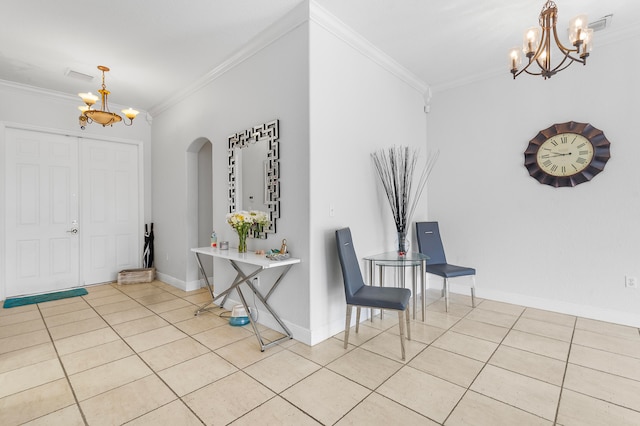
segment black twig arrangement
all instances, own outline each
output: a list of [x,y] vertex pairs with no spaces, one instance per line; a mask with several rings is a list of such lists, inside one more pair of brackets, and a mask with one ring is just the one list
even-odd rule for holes
[[423,191],[429,176],[439,156],[439,151],[427,156],[427,160],[414,189],[414,173],[418,164],[419,150],[406,147],[394,147],[377,151],[371,154],[379,178],[387,197],[395,223],[397,232],[406,233],[420,197]]

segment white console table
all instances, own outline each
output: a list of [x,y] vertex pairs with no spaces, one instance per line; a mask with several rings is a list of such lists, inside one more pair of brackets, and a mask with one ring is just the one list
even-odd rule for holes
[[[235,288],[246,311],[261,348],[261,352],[283,340],[292,339],[292,334],[273,309],[268,303],[268,299],[278,286],[283,278],[294,264],[300,263],[300,259],[292,258],[277,261],[271,260],[262,255],[257,255],[253,253],[239,253],[233,249],[225,250],[209,247],[191,248],[195,254],[200,272],[212,297],[211,301],[198,308],[195,313],[196,316],[216,300],[228,296]],[[249,308],[240,287],[242,283],[246,284],[283,329],[285,336],[272,342],[264,343],[258,329],[251,316]],[[214,292],[214,283],[209,281],[202,264],[201,255],[209,256],[227,260],[238,273],[229,288],[216,296]],[[267,269],[282,267],[282,271],[273,284],[267,294],[263,296],[254,286],[251,280]],[[256,268],[251,273],[246,273],[241,269],[240,264],[246,264]],[[213,277],[215,277],[215,264]]]

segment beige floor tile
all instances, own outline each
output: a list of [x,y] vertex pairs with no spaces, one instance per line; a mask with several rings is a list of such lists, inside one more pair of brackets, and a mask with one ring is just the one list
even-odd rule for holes
[[515,316],[518,316],[522,314],[525,308],[521,306],[497,301],[486,300],[481,303],[478,306],[479,309],[487,310]]
[[159,328],[124,338],[125,341],[137,352],[142,352],[186,337],[188,336],[170,324],[164,327]]
[[158,373],[165,383],[179,396],[183,396],[238,371],[238,369],[216,354],[209,352],[173,366]]
[[272,355],[245,368],[244,372],[248,374],[261,383],[273,391],[279,393],[303,379],[319,369],[319,365],[297,354],[287,350],[283,350]]
[[[196,306],[189,306],[165,312],[158,314],[167,321],[173,324],[194,318],[195,316]],[[207,312],[203,312],[198,315],[198,317],[203,317],[218,316],[214,314]]]
[[204,315],[194,316],[192,315],[189,319],[175,323],[174,325],[188,335],[194,335],[216,327],[224,326],[228,326],[229,320],[225,318],[221,318],[214,315]]
[[10,352],[0,355],[0,373],[2,373],[30,365],[57,358],[54,346],[51,342],[45,343]]
[[58,340],[75,335],[85,333],[107,327],[109,326],[101,317],[98,316],[81,321],[73,322],[54,327],[49,327],[49,331],[53,340]]
[[399,362],[406,362],[411,359],[425,348],[427,345],[416,340],[404,340],[405,346],[405,361],[402,360],[401,351],[401,344],[399,334],[395,334],[391,332],[385,331],[362,345],[361,348],[368,350],[377,354]]
[[444,313],[431,310],[427,309],[425,312],[425,323],[431,326],[437,327],[443,329],[448,329],[453,326],[463,318],[449,313]]
[[488,364],[476,379],[470,389],[481,394],[513,406],[548,420],[554,420],[560,393],[560,387],[500,368]]
[[145,306],[176,299],[174,295],[165,291],[161,291],[154,294],[149,295],[141,297],[136,299],[139,303]]
[[214,350],[254,335],[249,325],[242,327],[236,327],[227,325],[214,328],[191,336],[207,347],[212,350]]
[[[368,326],[369,322],[366,321],[360,324],[358,332],[355,331],[355,326],[350,327],[349,332],[349,342],[347,343],[357,346],[359,346],[376,336],[382,332],[379,328]],[[345,332],[343,331],[333,336],[337,339],[343,341]]]
[[34,331],[0,339],[0,354],[3,354],[38,345],[49,342],[51,341],[47,330],[37,330],[39,331]]
[[413,368],[405,366],[380,387],[377,392],[423,415],[436,422],[442,423],[453,409],[465,392],[465,388],[459,386]]
[[326,369],[322,369],[304,379],[282,393],[281,396],[322,423],[327,424],[333,424],[370,394],[370,390]]
[[635,380],[640,382],[640,359],[626,356],[578,345],[572,345],[569,360],[570,363],[579,365]]
[[640,333],[638,328],[606,322],[583,318],[578,318],[575,328],[602,334],[630,339],[637,341],[640,340]]
[[525,332],[568,342],[571,341],[573,333],[573,328],[528,318],[520,318],[513,327],[513,329]]
[[102,285],[89,286],[85,287],[89,294],[82,297],[87,300],[90,300],[107,297],[120,294],[121,292],[116,288],[110,284],[100,284]]
[[[410,326],[411,328],[411,339],[424,344],[430,344],[445,332],[443,329],[429,325],[420,321],[412,321]],[[398,336],[399,340],[399,328],[398,327],[394,328],[390,328],[387,332]]]
[[61,379],[19,393],[13,394],[4,398],[0,399],[0,424],[5,425],[18,425],[75,404],[73,394],[66,379]]
[[130,297],[136,299],[136,300],[147,296],[157,295],[166,293],[165,291],[153,285],[149,284],[144,284],[146,285],[130,289],[126,287],[122,287],[124,293]]
[[13,317],[19,314],[25,314],[29,313],[35,316],[28,319],[35,319],[40,317],[40,313],[37,305],[33,304],[29,305],[18,306],[11,308],[4,308],[0,303],[0,324],[5,325],[4,321],[8,319],[9,317]]
[[234,426],[256,426],[254,425],[269,426],[293,425],[300,426],[308,426],[319,425],[319,423],[296,407],[279,396],[274,397],[230,424]]
[[128,302],[132,301],[129,296],[118,291],[114,294],[106,295],[103,297],[99,297],[91,298],[86,301],[95,308],[101,306],[117,303]]
[[640,339],[629,339],[615,336],[611,336],[595,332],[578,329],[576,329],[574,335],[573,343],[576,344],[623,355],[640,358]]
[[[200,419],[208,425],[225,425],[238,418],[272,398],[275,394],[261,384],[242,372],[237,372],[233,374],[204,387],[184,397],[183,401],[193,410]],[[211,403],[214,401],[224,401],[223,404]]]
[[177,298],[175,299],[169,300],[154,304],[147,305],[147,308],[158,314],[160,313],[169,311],[181,308],[189,308],[196,309],[196,306],[183,299]]
[[496,343],[500,343],[510,330],[507,328],[468,319],[464,318],[454,325],[450,330],[462,334],[464,334],[478,338],[491,341]]
[[165,425],[188,426],[201,426],[202,422],[193,413],[182,401],[176,400],[160,407],[125,424],[128,426],[152,426]]
[[199,306],[210,301],[211,300],[211,296],[209,292],[205,290],[206,291],[198,291],[197,293],[188,295],[183,297],[183,298],[191,303]]
[[56,341],[54,343],[58,352],[59,356],[63,356],[75,352],[121,339],[119,337],[111,328],[103,328],[97,330],[72,336]]
[[[309,359],[317,364],[326,365],[342,356],[356,347],[350,344],[345,350],[344,347],[344,341],[332,338],[331,338],[312,346],[305,345],[304,343],[298,342],[290,347],[289,348],[290,351]],[[400,341],[398,337],[398,354],[400,354]]]
[[461,355],[438,348],[434,346],[430,346],[414,358],[408,365],[412,367],[463,387],[468,387],[473,381],[483,367],[484,363]]
[[25,423],[25,425],[32,426],[50,426],[54,425],[75,426],[84,426],[85,424],[78,406],[74,404],[38,418],[29,422]]
[[[34,305],[27,305],[29,306],[6,309],[0,310],[3,313],[0,317],[0,326],[7,326],[35,320],[41,320],[42,318],[40,313]],[[19,310],[17,309],[30,307],[32,309],[26,310]]]
[[68,375],[74,374],[100,366],[114,361],[128,357],[135,354],[124,341],[119,339],[107,343],[61,356],[61,360]]
[[190,337],[186,337],[152,349],[139,353],[140,357],[156,372],[173,366],[180,363],[194,358],[209,352],[209,349]]
[[151,375],[96,396],[80,403],[89,425],[119,425],[156,409],[176,399],[175,394],[154,375]]
[[99,316],[91,307],[87,305],[84,309],[76,310],[69,312],[53,315],[45,317],[45,322],[48,327],[53,327],[66,324],[98,317]]
[[614,404],[565,389],[563,390],[558,413],[558,424],[565,426],[601,426],[605,425],[626,426],[636,426],[640,424],[640,412],[631,410]]
[[[397,311],[385,311],[382,319],[381,320],[379,310],[375,310],[373,320],[367,320],[367,325],[378,329],[383,331],[388,329],[392,327],[398,327],[398,318]],[[365,318],[365,308],[363,308],[361,318]],[[356,309],[353,309],[352,318],[355,318],[356,314]]]
[[162,318],[154,314],[155,315],[147,316],[133,320],[113,325],[113,328],[120,336],[124,338],[132,336],[156,329],[168,326],[170,324]]
[[502,327],[510,328],[517,321],[518,317],[517,315],[508,314],[484,309],[476,308],[464,318],[477,321]]
[[403,364],[360,348],[357,348],[325,366],[327,368],[360,384],[372,390],[376,388],[399,370]]
[[44,318],[48,318],[54,316],[75,312],[92,308],[89,304],[81,298],[72,298],[70,299],[63,299],[63,301],[71,303],[58,304],[45,307],[41,307],[40,310]]
[[564,385],[565,388],[571,390],[626,407],[640,412],[640,382],[626,378],[572,364],[568,364]]
[[573,328],[575,326],[576,318],[575,316],[549,311],[533,308],[526,308],[522,316],[524,318],[528,318]]
[[108,314],[102,315],[106,322],[112,325],[119,324],[154,315],[154,313],[145,307],[139,305],[131,309],[115,312]]
[[493,342],[467,335],[449,331],[436,340],[432,345],[438,348],[459,354],[476,360],[485,362],[489,359],[499,344]]
[[553,422],[542,418],[491,398],[485,396],[469,390],[464,396],[445,423],[446,426],[487,426],[510,425],[543,426],[552,426]]
[[66,377],[58,359],[51,359],[26,366],[0,374],[0,399],[10,395],[54,381]]
[[503,342],[504,345],[532,352],[563,361],[567,360],[569,348],[569,343],[546,337],[523,332],[516,330],[512,330],[507,336]]
[[276,345],[264,351],[261,351],[257,340],[254,335],[252,335],[245,338],[215,350],[216,353],[238,368],[244,368],[261,360],[273,355],[278,352],[282,351],[285,348],[281,345]]
[[[428,305],[426,310],[450,315],[459,317],[463,317],[469,313],[472,309],[470,297],[469,296],[467,301],[456,303],[451,299],[448,311],[447,311],[445,302],[443,298],[435,302]],[[419,318],[421,319],[421,313]]]
[[561,386],[565,371],[566,363],[563,361],[526,351],[506,346],[500,346],[489,361],[489,364],[558,386]]
[[31,332],[45,329],[46,327],[44,321],[40,318],[32,320],[8,325],[2,325],[2,321],[0,321],[0,339],[17,335]]
[[101,315],[106,315],[123,311],[134,309],[142,306],[134,300],[129,298],[125,300],[116,302],[97,306],[93,308]]
[[83,401],[105,392],[152,374],[152,372],[136,355],[127,357],[68,376],[77,397],[79,401]]
[[337,426],[358,425],[414,425],[437,426],[438,424],[419,414],[391,400],[376,393],[372,393],[363,401],[336,423]]

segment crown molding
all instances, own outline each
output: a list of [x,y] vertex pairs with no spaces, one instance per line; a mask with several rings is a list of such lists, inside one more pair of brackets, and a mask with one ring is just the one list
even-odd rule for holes
[[282,18],[270,26],[251,40],[244,46],[221,64],[188,86],[149,109],[151,115],[156,116],[196,92],[200,90],[232,69],[253,56],[282,37],[308,21],[308,3],[302,2]]
[[424,95],[429,91],[429,85],[410,71],[394,60],[344,23],[319,5],[314,0],[310,0],[309,5],[309,20],[319,25],[368,58],[406,83],[410,86]]

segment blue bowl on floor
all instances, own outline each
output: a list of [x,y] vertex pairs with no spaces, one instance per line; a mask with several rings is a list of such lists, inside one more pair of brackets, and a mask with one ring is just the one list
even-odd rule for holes
[[229,324],[232,326],[243,326],[249,323],[249,319],[248,316],[242,316],[238,317],[230,317]]

